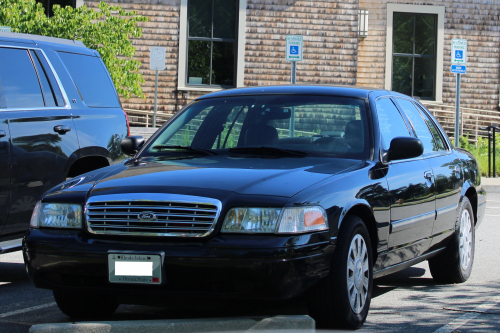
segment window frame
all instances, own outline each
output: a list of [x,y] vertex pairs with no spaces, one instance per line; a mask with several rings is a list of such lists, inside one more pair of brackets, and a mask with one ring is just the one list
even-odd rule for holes
[[444,38],[444,32],[445,6],[427,5],[412,5],[388,3],[387,6],[387,17],[386,21],[387,25],[386,44],[385,86],[384,84],[384,88],[391,91],[392,85],[393,71],[392,67],[393,61],[393,20],[395,12],[414,14],[432,14],[437,15],[437,25],[436,54],[435,95],[434,100],[427,100],[430,102],[442,103],[443,97],[443,76]]
[[[57,86],[60,90],[63,98],[64,106],[44,106],[28,108],[1,108],[0,112],[11,111],[31,111],[35,110],[56,109],[64,109],[68,110],[71,109],[70,103],[66,93],[58,75],[43,49],[38,47],[22,46],[23,47],[4,44],[0,43],[0,48],[4,48],[19,49],[27,51],[29,57],[37,78],[40,86],[40,77],[31,57],[31,50],[35,51],[40,51],[45,60],[50,68],[44,68],[42,62],[41,65],[46,71],[50,70],[55,78],[56,82],[52,82],[48,76],[47,79],[50,85],[55,88]],[[40,87],[41,91],[45,104],[45,99],[43,90],[41,86]]]
[[[199,85],[187,84],[187,71],[188,65],[187,61],[188,49],[188,6],[189,0],[181,0],[180,8],[179,49],[178,57],[177,88],[178,91],[193,91],[208,92],[219,91],[227,88],[227,86],[209,85]],[[236,24],[235,49],[235,73],[234,84],[231,88],[244,86],[244,67],[245,45],[245,34],[246,14],[247,0],[235,0],[237,3]]]
[[[398,12],[393,12],[393,22],[394,20],[394,15],[399,14],[408,14],[412,15],[413,19],[413,44],[412,42],[413,52],[411,53],[394,53],[394,39],[393,37],[392,50],[392,59],[394,64],[394,57],[407,58],[412,58],[412,82],[411,89],[412,89],[410,97],[415,98],[419,98],[422,100],[435,100],[436,91],[437,59],[437,26],[438,16],[435,14],[414,13]],[[433,95],[430,99],[428,98],[421,98],[418,96],[414,96],[415,88],[415,58],[421,58],[434,59],[434,70]],[[416,16],[434,16],[435,20],[434,25],[435,33],[434,54],[430,55],[420,54],[415,54],[416,48]],[[391,72],[391,90],[393,90],[394,74],[394,68]]]
[[[186,77],[185,85],[189,87],[214,87],[223,89],[227,89],[236,87],[237,58],[238,38],[238,18],[239,14],[238,5],[238,0],[232,0],[236,2],[235,21],[235,38],[214,38],[214,26],[215,4],[215,0],[209,0],[212,2],[211,29],[211,37],[190,37],[189,32],[190,29],[189,24],[189,0],[188,0],[187,25],[187,40],[186,65],[185,69]],[[210,42],[211,45],[210,50],[210,59],[209,76],[210,84],[191,84],[188,82],[189,78],[189,41],[201,41]],[[212,84],[212,74],[214,42],[232,42],[234,43],[233,85],[222,85]]]

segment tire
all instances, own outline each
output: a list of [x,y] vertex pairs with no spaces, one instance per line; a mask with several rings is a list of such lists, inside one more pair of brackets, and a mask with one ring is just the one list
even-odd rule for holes
[[55,300],[59,308],[63,313],[72,318],[96,320],[108,318],[115,312],[119,305],[110,296],[74,292],[59,290],[54,290],[53,292]]
[[[344,221],[339,233],[329,275],[320,281],[310,292],[308,302],[309,314],[316,322],[317,328],[330,329],[338,328],[351,329],[357,329],[361,327],[366,319],[370,305],[373,285],[373,261],[371,244],[367,227],[360,218],[355,216],[348,216]],[[348,266],[349,258],[354,258],[353,265]],[[351,304],[350,296],[359,295]],[[355,250],[361,248],[361,252]]]
[[471,273],[474,259],[475,235],[475,230],[473,218],[473,211],[470,202],[467,197],[463,197],[457,216],[455,224],[455,231],[449,243],[444,251],[435,257],[429,259],[429,266],[432,277],[436,282],[449,284],[454,283],[463,283],[469,278]]

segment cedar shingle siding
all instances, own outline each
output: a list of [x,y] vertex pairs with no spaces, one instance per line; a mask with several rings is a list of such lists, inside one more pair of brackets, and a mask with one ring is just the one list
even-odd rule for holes
[[[467,74],[462,76],[462,106],[497,111],[499,102],[500,26],[500,3],[495,0],[436,0],[428,1],[376,0],[318,0],[308,1],[286,0],[247,0],[245,31],[244,86],[286,84],[290,82],[290,63],[285,60],[285,35],[304,35],[304,60],[297,65],[297,83],[340,84],[370,86],[384,88],[386,45],[386,11],[388,2],[415,5],[445,5],[445,39],[444,44],[443,103],[454,104],[455,88],[455,76],[449,72],[451,38],[464,38],[468,40],[468,61]],[[158,111],[173,114],[190,101],[207,92],[177,91],[177,82],[179,46],[180,0],[120,0],[111,2],[150,18],[149,22],[142,23],[144,37],[133,41],[137,51],[137,59],[143,63],[141,70],[146,81],[143,87],[146,99],[132,98],[122,101],[125,108],[148,110],[153,110],[155,73],[149,69],[149,47],[154,46],[166,46],[166,71],[160,71],[158,97]],[[370,10],[368,38],[362,39],[357,37],[358,8]],[[98,2],[85,0],[85,4],[95,8]]]

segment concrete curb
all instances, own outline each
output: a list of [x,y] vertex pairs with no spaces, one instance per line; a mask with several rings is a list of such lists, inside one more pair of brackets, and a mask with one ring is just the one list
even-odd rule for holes
[[484,189],[485,189],[487,193],[500,193],[500,178],[492,178],[482,177],[482,185]]
[[310,317],[306,315],[288,315],[284,316],[262,317],[211,318],[201,319],[140,320],[134,321],[114,321],[92,322],[61,323],[33,325],[28,332],[33,333],[111,333],[139,333],[143,332],[148,333],[167,333],[171,332],[180,333],[209,332],[249,332],[256,333],[269,332],[276,333],[280,332],[311,333],[315,333],[315,321]]

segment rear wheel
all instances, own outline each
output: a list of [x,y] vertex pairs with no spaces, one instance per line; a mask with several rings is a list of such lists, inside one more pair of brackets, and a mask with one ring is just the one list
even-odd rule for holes
[[467,197],[464,197],[460,206],[455,226],[455,232],[446,249],[436,257],[429,259],[429,266],[431,274],[436,282],[445,283],[461,283],[466,281],[471,274],[474,258],[475,236],[475,232],[472,207]]
[[315,286],[310,294],[309,303],[309,313],[315,320],[318,328],[341,328],[356,329],[361,327],[366,319],[371,301],[371,295],[373,284],[372,259],[372,250],[368,231],[362,220],[355,216],[347,216],[344,222],[339,234],[331,269],[329,275]]
[[57,304],[60,310],[69,317],[81,319],[104,319],[110,316],[115,312],[119,305],[109,296],[83,293],[60,290],[54,290],[53,293]]

